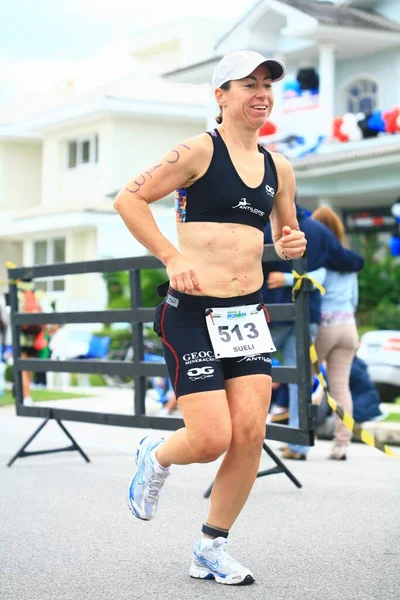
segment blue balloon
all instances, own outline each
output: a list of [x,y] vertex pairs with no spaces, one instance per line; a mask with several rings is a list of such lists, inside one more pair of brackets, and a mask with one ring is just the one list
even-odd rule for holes
[[400,256],[400,237],[394,236],[389,240],[389,247],[392,257],[396,257]]
[[301,87],[299,82],[296,80],[289,80],[285,81],[284,86],[283,88],[284,92],[291,91],[296,92],[299,96],[301,92]]
[[383,132],[385,131],[386,124],[382,117],[382,111],[380,110],[375,110],[371,115],[367,121],[367,125],[372,131]]

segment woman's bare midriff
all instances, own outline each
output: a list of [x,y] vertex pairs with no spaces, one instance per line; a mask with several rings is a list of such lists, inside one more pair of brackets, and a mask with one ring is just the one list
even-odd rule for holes
[[177,228],[181,254],[192,264],[196,271],[200,284],[201,291],[193,292],[197,295],[220,297],[234,297],[249,294],[260,289],[263,283],[263,275],[261,262],[263,250],[263,233],[259,230],[248,225],[225,223],[201,222],[178,223]]

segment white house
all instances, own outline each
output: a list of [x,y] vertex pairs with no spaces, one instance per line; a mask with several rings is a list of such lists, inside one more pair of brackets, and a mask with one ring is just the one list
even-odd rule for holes
[[[272,119],[278,132],[261,139],[268,146],[282,148],[291,159],[296,173],[298,193],[302,204],[311,209],[324,202],[350,213],[369,210],[385,216],[390,214],[390,207],[400,195],[400,115],[393,110],[400,107],[400,2],[396,0],[352,0],[333,2],[310,0],[259,0],[231,29],[226,31],[214,47],[214,52],[206,59],[166,73],[165,77],[174,81],[197,83],[209,81],[214,66],[225,53],[240,49],[252,49],[269,56],[280,57],[285,63],[289,72],[285,82],[275,84],[276,98]],[[382,134],[364,140],[360,129],[355,130],[356,117],[349,119],[357,140],[344,143],[332,137],[334,118],[350,113],[370,113],[378,109],[397,114],[396,135]],[[291,97],[290,83],[302,78],[319,78],[319,89],[317,94],[304,93],[299,97]],[[318,139],[322,140],[316,152],[308,152]],[[302,138],[300,146],[295,142]]]
[[[276,83],[276,102],[272,119],[277,132],[260,138],[266,145],[286,152],[295,168],[299,198],[310,209],[324,202],[344,211],[349,224],[356,223],[360,212],[364,223],[378,222],[368,217],[376,213],[384,226],[391,227],[390,207],[400,195],[400,119],[397,134],[378,133],[364,139],[355,120],[378,109],[393,112],[400,103],[400,5],[399,0],[327,2],[315,0],[257,0],[237,22],[197,21],[161,27],[135,41],[131,52],[137,66],[129,75],[80,95],[71,94],[58,105],[0,128],[0,280],[3,276],[6,259],[25,265],[145,254],[145,249],[136,243],[112,208],[112,199],[121,187],[160,157],[180,140],[215,126],[216,107],[209,85],[212,69],[221,56],[233,50],[248,48],[281,58],[289,68],[286,82]],[[104,287],[98,275],[49,281],[45,284],[50,295],[80,304],[103,307]],[[167,198],[153,206],[155,218],[163,232],[175,243],[172,198]],[[296,92],[300,81],[317,81],[317,89]],[[340,124],[333,120],[346,114],[359,115]],[[342,141],[332,136],[334,121]]]
[[[121,187],[154,163],[181,140],[205,130],[208,86],[173,83],[160,78],[157,72],[171,65],[178,67],[185,60],[193,60],[194,47],[187,44],[187,38],[199,37],[197,29],[200,24],[208,33],[202,45],[197,44],[198,51],[207,53],[229,20],[218,21],[185,19],[178,21],[169,32],[157,27],[141,40],[136,38],[131,53],[135,67],[128,75],[81,94],[69,93],[55,100],[56,106],[24,117],[21,121],[0,126],[0,279],[4,279],[6,260],[24,265],[91,260],[98,258],[145,255],[146,250],[131,236],[112,206],[112,200]],[[104,308],[105,287],[99,275],[84,275],[37,282],[47,291],[50,298],[76,308],[88,306]],[[151,207],[160,229],[176,243],[172,196]]]

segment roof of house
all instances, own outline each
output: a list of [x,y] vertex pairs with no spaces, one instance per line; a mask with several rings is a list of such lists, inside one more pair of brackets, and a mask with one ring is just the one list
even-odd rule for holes
[[291,158],[290,160],[296,173],[309,171],[315,168],[326,167],[345,163],[349,165],[355,161],[372,159],[392,156],[398,157],[400,153],[400,134],[393,136],[384,136],[381,138],[374,138],[360,142],[344,144],[339,143],[336,145],[337,151],[309,155],[303,158]]
[[6,134],[10,136],[18,133],[17,125],[25,136],[30,130],[47,122],[56,122],[58,118],[62,121],[65,115],[73,114],[91,109],[97,109],[106,106],[111,109],[111,104],[123,103],[127,108],[130,101],[133,107],[140,104],[146,105],[149,113],[154,106],[154,114],[157,115],[157,109],[161,104],[168,112],[168,107],[175,109],[181,108],[183,115],[190,106],[194,109],[207,106],[207,91],[203,86],[196,84],[184,84],[149,74],[143,69],[137,68],[128,74],[113,81],[107,82],[85,92],[54,96],[42,102],[27,102],[26,96],[21,102],[21,106],[9,106],[3,107],[1,116],[4,122],[0,124],[0,138]]
[[371,11],[364,10],[338,5],[328,1],[302,0],[278,0],[282,3],[299,10],[309,15],[325,25],[350,27],[353,28],[362,28],[395,31],[400,31],[400,24],[390,20]]
[[[400,32],[400,24],[368,10],[335,4],[329,1],[305,0],[277,0],[293,9],[296,9],[314,18],[322,24],[332,26],[339,26],[351,28],[355,28],[372,29],[378,31]],[[258,10],[260,10],[266,0],[259,0],[235,23],[231,29],[227,30],[214,47],[218,48],[220,44]]]

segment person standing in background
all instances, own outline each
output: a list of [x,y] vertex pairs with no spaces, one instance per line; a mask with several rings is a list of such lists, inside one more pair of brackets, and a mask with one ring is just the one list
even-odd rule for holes
[[[321,299],[321,321],[315,344],[319,362],[326,360],[330,391],[332,396],[345,411],[352,415],[353,409],[350,388],[350,370],[359,342],[355,318],[355,313],[358,301],[358,281],[356,272],[348,273],[341,273],[328,269],[324,283],[326,293]],[[342,245],[345,238],[344,226],[338,215],[330,207],[323,206],[312,213],[312,218],[322,223],[330,229]],[[333,447],[329,458],[335,460],[346,460],[346,452],[351,440],[351,433],[344,425],[341,419],[335,415],[335,431]]]
[[[19,312],[31,314],[43,312],[40,301],[41,294],[37,291],[31,278],[24,278],[17,283]],[[20,338],[21,358],[37,358],[39,350],[44,349],[38,344],[39,338],[43,338],[44,328],[42,325],[33,325],[23,324],[21,328]],[[27,371],[22,371],[23,403],[27,406],[32,405],[33,401],[31,395],[31,373]]]
[[[307,272],[319,283],[324,285],[327,269],[344,273],[362,270],[364,263],[364,259],[356,253],[344,248],[327,226],[310,218],[304,209],[296,203],[296,216],[300,227],[309,242],[307,254]],[[263,263],[263,269],[265,282],[262,291],[264,304],[292,303],[292,289],[294,280],[290,265],[287,261]],[[282,352],[284,366],[296,366],[296,342],[294,322],[273,321],[270,326],[271,334],[276,348]],[[319,290],[315,289],[309,295],[309,309],[310,337],[315,341],[321,317],[321,295]],[[297,384],[289,384],[289,425],[296,428],[299,426],[298,403],[298,395]],[[291,444],[283,448],[283,458],[294,460],[305,460],[310,447],[297,444]],[[272,244],[271,224],[267,223],[264,233],[264,244]]]

